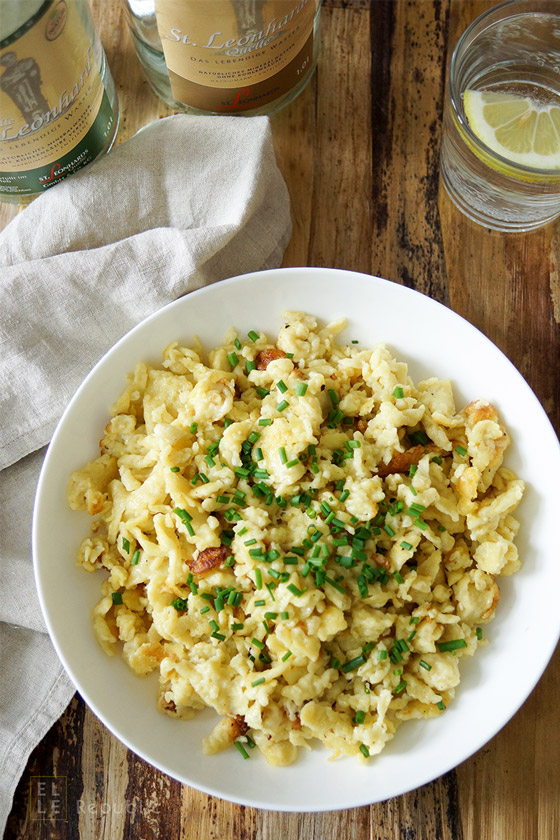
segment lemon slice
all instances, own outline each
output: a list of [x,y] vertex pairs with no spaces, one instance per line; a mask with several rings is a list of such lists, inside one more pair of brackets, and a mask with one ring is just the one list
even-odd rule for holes
[[490,91],[466,90],[464,94],[464,108],[471,129],[486,146],[510,161],[530,168],[545,169],[560,169],[560,107],[556,105],[541,105],[530,98],[510,93]]

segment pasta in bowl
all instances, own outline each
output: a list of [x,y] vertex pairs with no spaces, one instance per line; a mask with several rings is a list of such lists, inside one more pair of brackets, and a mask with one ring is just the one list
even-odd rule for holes
[[72,474],[67,494],[71,507],[94,516],[91,532],[81,543],[77,562],[88,571],[106,570],[92,620],[98,641],[109,656],[118,649],[137,675],[159,672],[158,709],[171,717],[189,718],[210,706],[222,717],[202,743],[209,755],[234,744],[245,759],[256,745],[271,766],[292,764],[301,748],[319,740],[336,756],[353,754],[362,762],[381,752],[403,720],[440,716],[453,699],[460,679],[460,661],[485,643],[483,626],[493,618],[501,594],[496,579],[520,569],[514,512],[524,493],[524,484],[503,462],[510,440],[496,409],[484,396],[457,409],[451,380],[432,377],[414,383],[406,367],[383,343],[369,347],[337,340],[346,323],[342,318],[324,325],[312,314],[290,310],[276,337],[254,330],[227,333],[222,344],[205,356],[200,345],[169,344],[159,366],[139,362],[112,410],[98,458]]

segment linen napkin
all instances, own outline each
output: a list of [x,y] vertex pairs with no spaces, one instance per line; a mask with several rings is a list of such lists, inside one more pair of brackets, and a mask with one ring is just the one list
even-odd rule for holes
[[0,236],[0,566],[0,835],[10,810],[14,791],[30,753],[67,705],[74,691],[46,634],[33,580],[30,540],[33,499],[45,447],[71,395],[99,358],[134,325],[165,304],[194,289],[234,275],[279,265],[291,231],[288,193],[275,160],[268,118],[202,117],[176,115],[152,123],[97,162],[47,191],[14,219]]

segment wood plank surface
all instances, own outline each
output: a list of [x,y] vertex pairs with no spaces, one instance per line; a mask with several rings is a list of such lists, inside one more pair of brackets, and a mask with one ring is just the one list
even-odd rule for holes
[[[326,0],[322,15],[322,59],[313,81],[295,102],[272,118],[278,162],[290,190],[294,228],[283,264],[332,266],[374,273],[431,295],[475,324],[505,352],[535,390],[557,431],[560,427],[560,284],[559,269],[560,223],[529,234],[502,235],[473,224],[456,210],[439,184],[438,164],[446,65],[454,42],[471,19],[494,4],[488,0]],[[167,777],[131,753],[104,728],[78,696],[35,750],[17,790],[5,840],[151,840],[156,837],[186,840],[308,840],[556,840],[560,834],[560,710],[560,655],[558,650],[539,684],[513,719],[490,743],[456,769],[413,792],[379,804],[340,812],[286,814],[241,807],[201,793]],[[118,0],[93,0],[93,10],[118,89],[122,110],[118,142],[123,142],[144,124],[171,113],[152,93],[138,65]],[[47,822],[33,819],[33,785],[36,776],[66,778],[67,819]],[[6,225],[18,210],[11,205],[0,205],[0,226]]]

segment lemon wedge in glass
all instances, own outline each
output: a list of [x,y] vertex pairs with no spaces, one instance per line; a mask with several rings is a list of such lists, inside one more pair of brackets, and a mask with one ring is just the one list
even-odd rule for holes
[[543,105],[528,97],[504,92],[472,90],[466,90],[463,97],[465,113],[471,129],[486,146],[511,162],[538,169],[560,169],[560,108],[557,104],[551,105]]

